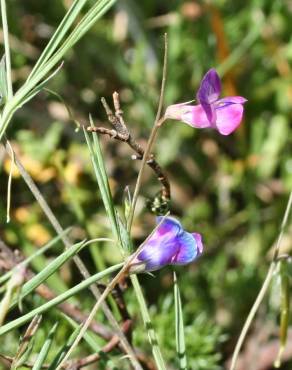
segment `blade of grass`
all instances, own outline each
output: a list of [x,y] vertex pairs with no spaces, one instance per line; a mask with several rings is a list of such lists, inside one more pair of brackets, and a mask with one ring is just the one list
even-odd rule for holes
[[7,99],[9,100],[12,98],[13,94],[12,86],[11,67],[10,53],[9,36],[7,17],[6,2],[6,0],[1,0],[1,10],[2,20],[3,36],[4,40],[5,58],[6,81],[7,85]]
[[53,340],[58,324],[59,323],[55,323],[51,330],[49,331],[48,336],[43,345],[41,349],[37,358],[36,359],[33,367],[32,370],[41,370],[44,363],[46,359],[50,349],[53,342]]
[[81,250],[85,243],[84,241],[81,242],[74,245],[70,248],[66,250],[60,255],[52,261],[42,270],[23,285],[20,293],[18,298],[13,300],[10,306],[10,309],[14,308],[18,304],[19,300],[21,301],[28,295],[32,292],[40,285],[44,282],[62,266],[66,262],[74,255]]
[[88,146],[95,174],[104,205],[111,222],[112,229],[116,238],[120,242],[121,240],[115,211],[111,194],[109,187],[108,180],[103,159],[99,142],[97,135],[93,133],[94,144],[92,143],[88,134],[85,129],[83,129],[87,145]]
[[186,351],[184,331],[183,314],[180,293],[177,280],[177,279],[175,271],[173,275],[174,281],[174,292],[175,314],[175,322],[176,344],[176,349],[178,357],[179,363],[179,370],[187,370],[187,364]]
[[9,223],[10,221],[10,215],[11,197],[12,178],[12,177],[15,164],[14,155],[14,154],[13,150],[9,141],[7,139],[7,144],[11,152],[11,159],[9,175],[8,179],[7,190],[7,205],[6,218],[6,222]]
[[0,336],[5,334],[10,331],[21,326],[32,319],[36,314],[41,314],[54,307],[66,300],[72,296],[108,275],[116,271],[122,267],[124,263],[122,263],[112,266],[101,272],[99,272],[91,276],[87,279],[82,281],[82,282],[71,288],[67,291],[51,300],[36,308],[24,315],[0,327]]
[[8,95],[7,88],[7,79],[6,72],[5,59],[5,55],[4,55],[1,60],[0,65],[0,105],[1,106],[6,103],[7,99],[7,93]]
[[145,328],[146,328],[150,344],[152,349],[152,353],[156,363],[158,370],[166,370],[166,366],[161,352],[159,344],[158,337],[152,323],[151,319],[145,300],[140,283],[139,282],[137,275],[131,275],[130,277],[140,308],[141,313]]
[[[98,241],[103,241],[109,239],[100,238],[102,239],[98,239],[86,242],[84,241],[78,243],[67,249],[60,255],[45,267],[41,272],[36,275],[26,283],[22,287],[20,295],[20,299],[22,300],[29,294],[45,281],[65,263],[87,245],[93,242]],[[14,300],[9,308],[13,308],[17,304],[17,300]]]
[[[86,332],[84,336],[84,339],[90,348],[96,353],[98,353],[100,350],[100,346],[98,345],[97,344],[96,338],[90,332]],[[62,314],[62,315],[74,329],[75,329],[80,326],[80,325],[76,323],[73,319],[68,316],[64,314]]]
[[280,344],[279,348],[278,353],[274,362],[274,368],[280,368],[282,363],[282,357],[285,350],[287,344],[288,332],[289,328],[290,306],[290,278],[288,268],[288,264],[291,263],[286,260],[288,259],[284,259],[279,262],[278,278],[280,278],[281,291],[280,296],[280,319],[279,336]]
[[21,268],[16,269],[13,274],[11,278],[7,283],[5,287],[5,292],[3,297],[1,301],[0,302],[0,326],[2,325],[5,319],[9,309],[12,300],[14,296],[15,295],[19,296],[20,289],[22,286],[24,282],[25,276],[25,272],[23,267],[19,267]]
[[19,100],[18,104],[18,108],[19,108],[24,105],[29,101],[43,89],[44,89],[46,85],[53,77],[57,75],[58,71],[59,72],[63,65],[63,61],[51,74],[42,81],[29,91],[27,95],[24,96],[22,100]]
[[[46,279],[45,284],[57,294],[60,294],[67,290],[68,288],[67,282],[63,280],[61,275],[62,275],[60,270],[56,271]],[[41,255],[34,259],[31,263],[30,268],[33,272],[34,270],[34,275],[38,274],[39,273],[46,268],[48,264],[48,260],[46,256]],[[34,249],[25,239],[22,246],[23,252],[27,254],[28,255],[30,255],[34,253]],[[58,255],[64,251],[62,250],[61,252],[56,255]],[[31,276],[28,278],[30,279],[33,277]],[[57,257],[55,255],[55,257],[53,259]]]
[[72,344],[79,333],[81,328],[81,325],[79,325],[70,336],[68,340],[57,354],[48,369],[49,370],[55,370],[60,362],[62,361]]

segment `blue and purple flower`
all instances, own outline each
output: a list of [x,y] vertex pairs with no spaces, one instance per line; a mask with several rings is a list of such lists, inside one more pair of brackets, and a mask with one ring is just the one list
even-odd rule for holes
[[230,135],[240,125],[243,115],[244,108],[243,105],[247,100],[240,96],[232,96],[219,99],[221,92],[221,81],[215,69],[210,69],[205,75],[202,80],[197,95],[198,105],[190,105],[189,102],[172,105],[167,108],[165,114],[165,118],[176,119],[182,121],[195,128],[212,128],[217,130],[221,135]]
[[[190,233],[184,230],[180,222],[175,219],[170,217],[166,217],[146,243],[134,261],[132,262],[130,272],[155,271],[167,265],[185,265],[195,260],[203,251],[203,247],[201,235],[197,233]],[[163,217],[157,217],[157,223],[159,224]]]

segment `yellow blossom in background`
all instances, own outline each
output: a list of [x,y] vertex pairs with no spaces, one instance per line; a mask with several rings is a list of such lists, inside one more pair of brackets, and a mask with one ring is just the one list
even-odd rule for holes
[[66,180],[69,184],[76,185],[78,184],[80,176],[82,172],[82,168],[79,162],[74,161],[76,162],[72,162],[68,163],[64,170],[64,176]]
[[32,225],[28,225],[26,229],[26,235],[28,239],[36,245],[39,246],[41,246],[47,243],[51,239],[51,235],[50,234],[46,228],[40,224],[30,224]]
[[31,214],[30,210],[26,207],[20,207],[15,210],[14,215],[15,220],[21,223],[25,223],[28,222],[29,219]]
[[[48,167],[43,166],[42,163],[35,159],[25,154],[20,156],[20,159],[22,164],[25,168],[27,172],[31,175],[34,180],[44,183],[49,181],[56,176],[56,169],[50,166]],[[4,161],[4,166],[3,166],[6,173],[9,174],[10,172],[11,163],[11,159],[7,156]],[[15,178],[19,178],[20,174],[16,166],[14,166],[12,176]]]

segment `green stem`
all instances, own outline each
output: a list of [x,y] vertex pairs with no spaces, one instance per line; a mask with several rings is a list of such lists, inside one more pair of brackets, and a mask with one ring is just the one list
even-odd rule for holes
[[6,71],[7,87],[7,92],[8,96],[7,97],[9,101],[12,98],[13,94],[12,86],[11,69],[10,51],[9,40],[9,35],[7,17],[6,2],[5,0],[1,0],[1,12],[2,18],[3,36],[4,40],[5,56]]
[[136,205],[139,193],[141,187],[143,174],[147,163],[148,158],[155,140],[160,125],[157,124],[163,121],[164,117],[161,121],[155,122],[155,123],[151,132],[143,157],[142,162],[138,176],[133,196],[133,198],[129,215],[127,223],[127,228],[128,232],[130,232],[133,221]]

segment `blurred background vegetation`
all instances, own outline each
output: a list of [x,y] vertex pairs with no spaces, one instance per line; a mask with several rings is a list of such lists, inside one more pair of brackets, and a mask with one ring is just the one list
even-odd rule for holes
[[[161,128],[155,150],[157,159],[169,176],[172,192],[171,212],[179,218],[187,230],[202,232],[205,248],[203,256],[196,262],[186,267],[176,269],[179,279],[186,325],[187,353],[191,369],[210,370],[226,368],[242,325],[266,274],[273,244],[276,238],[292,184],[291,126],[292,90],[292,4],[291,0],[211,1],[146,1],[120,0],[89,32],[66,57],[63,67],[48,87],[60,95],[64,101],[45,90],[19,111],[6,134],[25,167],[42,191],[63,227],[72,226],[75,239],[109,236],[110,230],[97,188],[84,137],[68,114],[68,106],[76,120],[87,126],[89,112],[98,124],[110,128],[99,99],[104,96],[110,101],[112,92],[119,91],[128,128],[141,145],[145,144],[156,113],[161,75],[163,48],[163,33],[168,31],[169,49],[165,105],[193,99],[203,74],[214,66],[223,78],[223,95],[242,95],[248,99],[244,122],[234,135],[224,137],[213,131],[193,129],[179,122],[170,121]],[[20,1],[8,1],[8,18],[11,36],[13,77],[15,86],[21,85],[70,5],[71,0],[32,0]],[[9,158],[1,148],[1,236],[7,244],[29,255],[56,235],[18,172],[14,170],[12,188],[11,222],[6,224],[6,187],[10,164]],[[242,353],[240,369],[251,369],[249,361],[255,357],[253,369],[270,369],[278,348],[279,294],[276,280],[253,325]],[[175,369],[175,350],[172,275],[172,268],[165,268],[154,276],[141,277],[164,354]],[[140,162],[131,160],[132,151],[124,144],[102,137],[102,144],[116,205],[122,208],[125,185],[133,190]],[[152,199],[159,190],[159,183],[148,169],[145,175],[133,231],[137,245],[150,233],[156,218],[146,207],[147,200]],[[120,256],[108,245],[98,249],[96,245],[81,254],[92,272],[118,261]],[[147,351],[146,335],[139,318],[135,298],[128,289],[126,299],[131,315],[137,319],[133,343]],[[73,285],[76,279],[75,268],[67,263],[53,279],[51,285],[58,293]],[[61,245],[33,263],[37,272],[62,249]],[[282,252],[292,253],[291,225],[283,237]],[[17,344],[11,333],[10,341],[0,344],[4,351],[13,353]],[[288,342],[287,361],[281,369],[292,369],[292,339]],[[70,328],[64,319],[63,330],[59,334],[60,344]],[[91,307],[89,296],[85,291],[81,296],[84,307]],[[58,314],[54,310],[46,315],[46,322],[53,322]],[[40,298],[24,302],[25,311],[37,303]],[[114,360],[105,368],[113,368],[118,365]],[[45,336],[45,327],[37,334]]]

